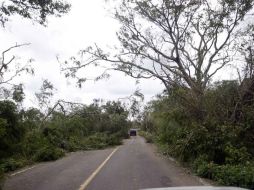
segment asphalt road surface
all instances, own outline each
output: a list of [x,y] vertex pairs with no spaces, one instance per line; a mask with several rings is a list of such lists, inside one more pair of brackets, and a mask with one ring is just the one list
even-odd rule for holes
[[145,188],[167,187],[174,186],[192,186],[203,185],[198,178],[190,175],[185,170],[178,166],[172,161],[170,161],[158,155],[155,149],[152,145],[146,143],[142,137],[133,137],[130,139],[126,140],[122,146],[103,150],[79,152],[69,154],[69,155],[62,159],[52,162],[39,164],[19,171],[10,175],[10,177],[5,181],[4,190],[88,190],[133,190]]

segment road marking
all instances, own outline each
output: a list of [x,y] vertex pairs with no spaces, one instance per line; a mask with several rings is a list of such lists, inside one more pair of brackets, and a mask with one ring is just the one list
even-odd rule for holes
[[95,177],[100,171],[103,167],[113,155],[118,149],[120,147],[116,147],[118,148],[115,148],[112,152],[104,161],[86,180],[80,187],[79,190],[85,190],[87,187]]
[[14,173],[9,176],[14,176],[21,173],[25,172],[34,168],[36,166],[32,166],[32,167],[25,169],[22,170]]

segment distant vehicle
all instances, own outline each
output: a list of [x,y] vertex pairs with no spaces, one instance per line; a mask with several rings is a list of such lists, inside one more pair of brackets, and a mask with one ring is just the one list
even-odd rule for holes
[[172,187],[158,188],[142,189],[145,190],[245,190],[247,189],[235,187],[221,187],[205,186],[186,186],[184,187]]
[[130,129],[129,132],[129,136],[137,136],[137,129]]

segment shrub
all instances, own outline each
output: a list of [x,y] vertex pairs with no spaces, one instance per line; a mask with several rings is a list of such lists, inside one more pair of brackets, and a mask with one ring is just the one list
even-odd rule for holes
[[10,159],[1,160],[0,165],[0,171],[5,172],[13,171],[22,167],[26,165],[27,163],[27,161],[23,159],[18,158],[20,159],[8,158]]
[[198,176],[199,176],[207,178],[212,179],[212,175],[214,167],[214,166],[213,162],[208,162],[207,160],[207,156],[205,155],[203,155],[201,156],[194,161],[192,166]]
[[35,153],[34,158],[33,156],[34,161],[47,161],[58,160],[56,159],[60,158],[64,156],[64,151],[62,149],[51,146],[44,146],[46,147],[42,147],[39,151]]
[[116,133],[116,134],[109,135],[107,138],[107,145],[112,146],[118,145],[122,144],[122,143],[121,139],[120,134]]
[[128,113],[125,107],[119,102],[110,102],[105,105],[101,106],[95,102],[89,106],[75,107],[68,110],[68,114],[55,110],[51,110],[51,115],[47,115],[46,118],[39,110],[32,108],[27,111],[19,108],[16,104],[10,101],[0,101],[0,178],[1,176],[1,172],[8,172],[24,166],[26,164],[35,161],[46,161],[55,160],[63,156],[65,151],[73,151],[82,150],[99,149],[114,145],[119,145],[124,137],[126,137],[129,125],[128,118]]
[[83,140],[83,148],[86,150],[97,149],[101,149],[106,147],[106,134],[98,133],[95,134],[90,136]]
[[139,134],[140,135],[144,137],[147,143],[153,143],[154,141],[154,135],[148,132],[142,131],[140,131]]
[[39,130],[29,130],[31,131],[27,132],[22,142],[21,141],[22,149],[21,147],[23,155],[28,159],[29,159],[39,150],[43,147],[48,146],[49,146],[49,142],[47,138],[43,136]]
[[60,129],[58,125],[58,127],[53,125],[51,127],[51,125],[43,129],[43,133],[44,135],[51,144],[57,147],[60,147],[62,143],[63,135],[63,134]]
[[13,154],[18,148],[17,149],[17,144],[19,143],[23,136],[24,130],[19,123],[18,111],[17,106],[14,102],[5,100],[4,101],[0,101],[0,148],[0,159],[5,157],[6,158],[11,157]]
[[213,175],[213,179],[219,182],[220,184],[229,186],[238,186],[248,188],[254,188],[254,166],[252,165],[221,165],[219,166],[215,166],[215,169]]
[[194,164],[195,171],[199,176],[211,179],[217,181],[219,184],[229,186],[235,186],[254,189],[254,164],[238,165],[234,165],[230,164],[222,165],[215,164],[211,162],[202,161],[202,157],[201,159],[197,159]]
[[245,163],[249,161],[251,157],[251,155],[247,152],[247,148],[245,147],[237,148],[233,146],[230,144],[228,145],[227,145],[225,149],[226,155],[226,163],[228,164],[232,164]]
[[73,136],[69,137],[69,138],[67,142],[63,142],[62,145],[61,149],[62,148],[63,148],[69,151],[76,151],[82,149],[81,140],[74,136]]
[[104,133],[95,133],[95,134],[88,137],[82,140],[82,146],[84,150],[99,149],[105,148],[105,147],[109,146],[120,145],[122,142],[121,134],[119,133],[110,134]]

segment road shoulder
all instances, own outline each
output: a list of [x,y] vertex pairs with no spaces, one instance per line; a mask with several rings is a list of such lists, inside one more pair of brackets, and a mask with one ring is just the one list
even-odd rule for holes
[[[181,176],[182,176],[181,181],[179,181],[180,184],[182,180],[183,181],[195,180],[202,185],[209,186],[214,185],[215,187],[216,183],[216,182],[213,181],[208,179],[202,178],[193,173],[190,168],[183,166],[183,164],[172,157],[168,155],[163,154],[162,152],[156,144],[152,143],[147,143],[148,147],[153,151],[156,156],[168,165],[172,171]],[[144,137],[140,137],[142,138],[146,139]]]

